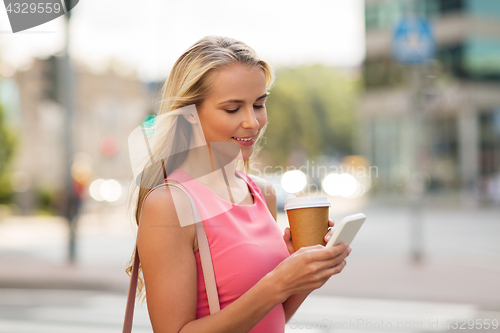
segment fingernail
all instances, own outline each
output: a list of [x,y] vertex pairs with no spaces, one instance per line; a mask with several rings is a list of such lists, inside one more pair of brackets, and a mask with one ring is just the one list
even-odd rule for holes
[[331,235],[326,235],[326,240],[328,241],[331,237]]
[[352,249],[349,245],[348,248],[349,254],[352,250]]

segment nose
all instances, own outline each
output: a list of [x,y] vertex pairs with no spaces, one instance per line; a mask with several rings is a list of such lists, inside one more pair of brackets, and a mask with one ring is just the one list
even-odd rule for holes
[[256,117],[256,116],[255,112],[252,105],[251,107],[247,108],[246,107],[246,112],[244,114],[244,118],[242,122],[242,127],[245,128],[255,130],[259,129],[260,124]]

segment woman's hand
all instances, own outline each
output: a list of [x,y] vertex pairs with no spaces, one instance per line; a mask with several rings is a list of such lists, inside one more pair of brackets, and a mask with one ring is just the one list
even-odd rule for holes
[[273,280],[278,289],[279,298],[284,301],[290,296],[297,293],[308,293],[323,286],[330,277],[341,272],[346,264],[345,258],[348,256],[351,250],[344,242],[335,246],[328,248],[322,245],[317,245],[301,248],[279,264],[269,275]]
[[[291,255],[295,252],[292,241],[290,229],[289,227],[286,227],[284,231],[283,240],[284,238],[285,243],[290,254]],[[331,236],[333,232],[330,228],[334,226],[335,222],[329,219],[328,222],[329,227],[330,227],[324,238],[325,242],[327,243]]]

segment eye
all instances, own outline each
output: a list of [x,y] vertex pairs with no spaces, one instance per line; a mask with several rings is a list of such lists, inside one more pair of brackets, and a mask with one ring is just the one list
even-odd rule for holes
[[254,108],[256,108],[260,109],[266,107],[263,105],[254,105]]
[[231,110],[224,110],[228,113],[234,113],[240,109],[238,107],[237,109]]

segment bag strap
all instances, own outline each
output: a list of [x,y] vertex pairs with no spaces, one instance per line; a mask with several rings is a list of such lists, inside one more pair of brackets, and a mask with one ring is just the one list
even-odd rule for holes
[[[191,196],[184,187],[175,183],[168,182],[168,185],[171,185],[181,189],[188,195],[192,207],[195,224],[201,263],[206,289],[210,312],[212,315],[220,310],[220,306],[214,272],[209,245],[205,230],[198,210]],[[135,247],[133,267],[129,287],[123,329],[122,333],[130,333],[132,330],[133,318],[137,286],[139,265],[140,261],[137,245]],[[148,195],[155,189],[164,184],[160,184],[147,193],[146,197],[144,198],[143,203]]]
[[133,267],[129,287],[125,315],[122,333],[131,333],[132,329],[134,309],[135,305],[136,292],[137,286],[138,274],[139,258],[138,253],[137,246],[135,246],[134,259]]

